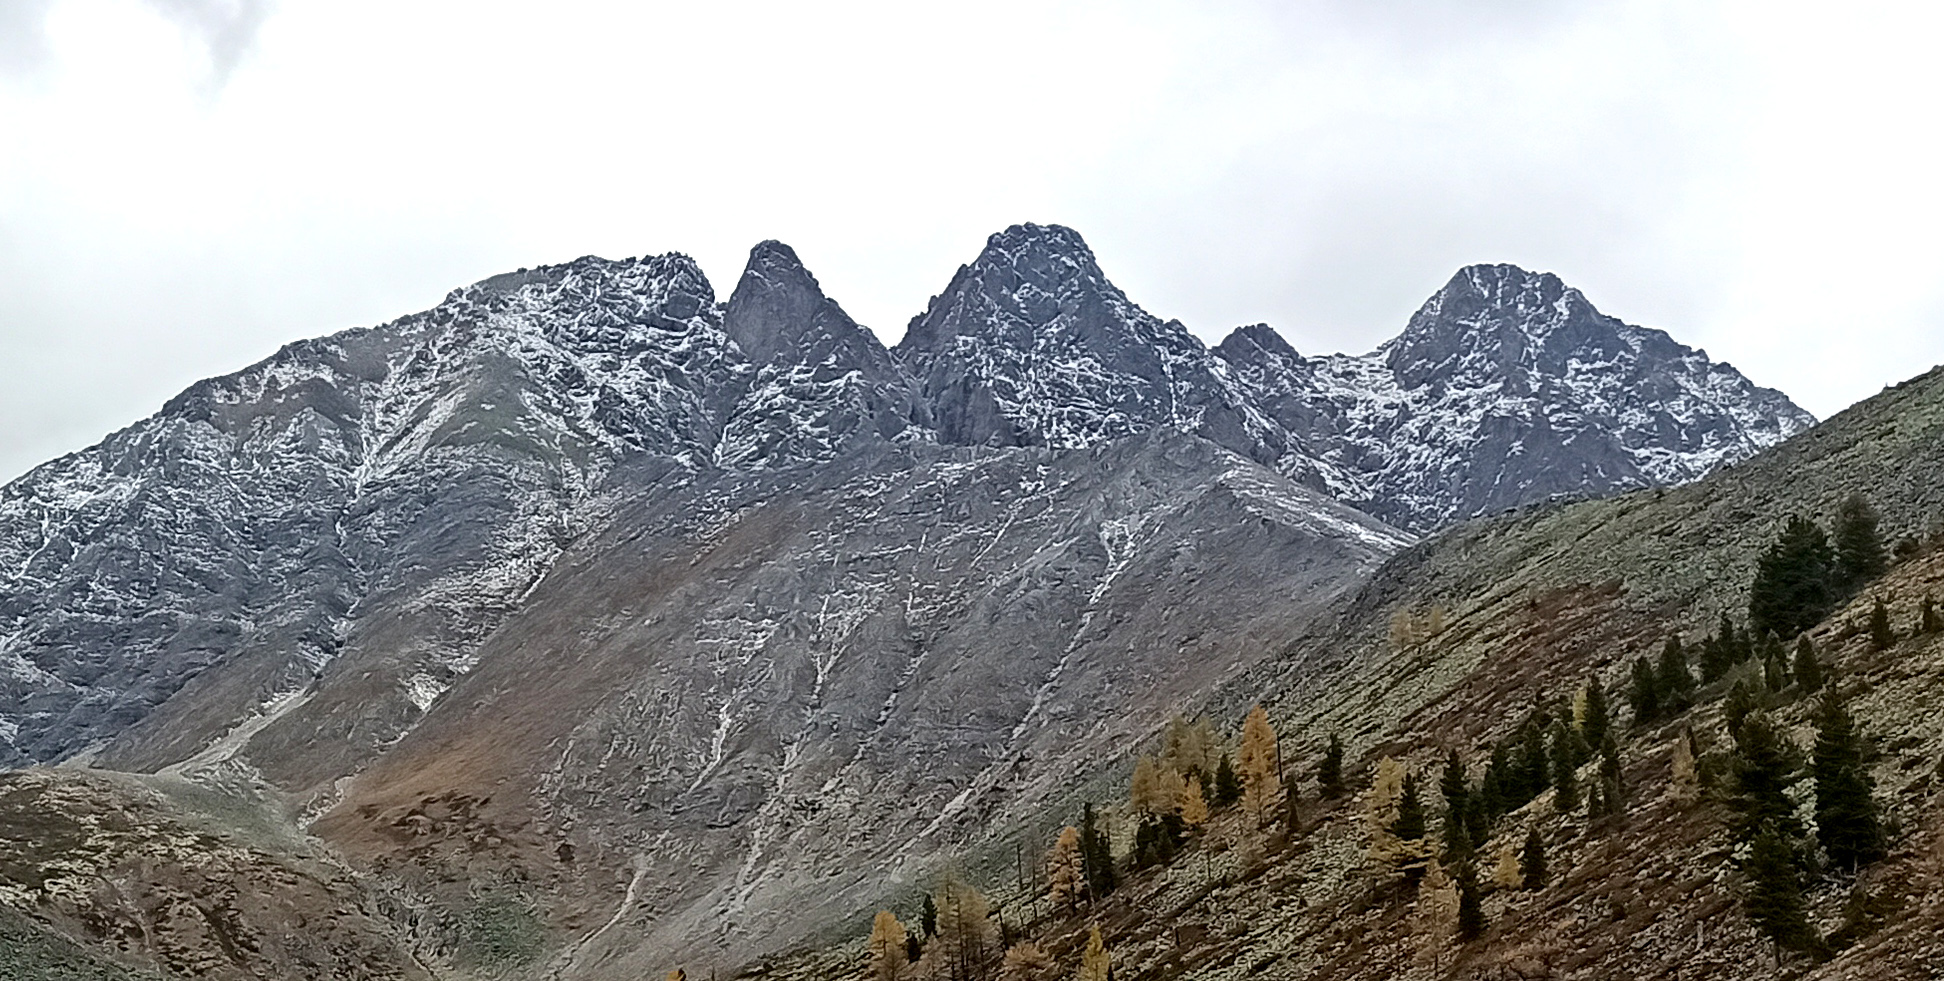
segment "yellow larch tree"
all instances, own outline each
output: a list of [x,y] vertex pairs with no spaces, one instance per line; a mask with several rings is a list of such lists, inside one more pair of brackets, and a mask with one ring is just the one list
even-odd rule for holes
[[1183,823],[1190,828],[1196,828],[1206,823],[1209,813],[1200,782],[1197,778],[1190,776],[1183,784],[1177,796],[1177,811]]
[[907,929],[890,910],[881,910],[874,919],[873,926],[867,945],[870,961],[872,977],[878,981],[896,981],[900,971],[907,962]]
[[1084,887],[1084,867],[1080,850],[1078,829],[1068,825],[1060,833],[1047,857],[1049,890],[1054,903],[1071,911],[1076,908]]
[[1092,927],[1086,947],[1083,953],[1081,966],[1076,976],[1076,981],[1108,981],[1111,975],[1110,956],[1105,946],[1099,926],[1095,923]]
[[1262,706],[1258,704],[1252,708],[1244,721],[1238,753],[1238,767],[1243,784],[1245,805],[1260,820],[1274,803],[1280,791],[1280,780],[1277,768],[1277,748],[1276,735]]

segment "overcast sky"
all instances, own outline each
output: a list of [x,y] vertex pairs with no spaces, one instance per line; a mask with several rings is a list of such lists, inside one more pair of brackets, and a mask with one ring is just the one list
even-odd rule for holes
[[1943,15],[1925,3],[1452,2],[766,3],[498,3],[464,0],[0,0],[0,480],[138,419],[197,378],[236,370],[294,339],[393,319],[491,273],[580,256],[689,252],[726,296],[752,243],[770,237],[792,243],[832,296],[890,343],[991,233],[1019,220],[1073,225],[1134,300],[1214,341],[1238,324],[1267,320],[1304,352],[1365,351],[1398,332],[1413,309],[1464,263],[1499,260],[1557,272],[1609,314],[1670,331],[1824,416],[1944,359]]

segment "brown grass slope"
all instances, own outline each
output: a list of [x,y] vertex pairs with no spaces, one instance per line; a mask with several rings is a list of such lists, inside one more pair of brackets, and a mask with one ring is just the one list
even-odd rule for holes
[[[1677,630],[1694,640],[1726,610],[1740,620],[1757,556],[1792,512],[1826,520],[1843,496],[1861,491],[1881,510],[1886,541],[1917,535],[1930,542],[1813,630],[1834,680],[1874,744],[1878,798],[1899,830],[1891,857],[1853,881],[1831,877],[1811,891],[1812,915],[1821,929],[1853,941],[1828,964],[1785,960],[1780,976],[1927,978],[1944,969],[1944,802],[1936,791],[1944,772],[1944,638],[1912,635],[1917,601],[1927,593],[1944,599],[1944,561],[1932,534],[1944,511],[1944,369],[1888,390],[1776,449],[1687,487],[1533,509],[1455,528],[1396,557],[1336,612],[1293,640],[1283,657],[1211,699],[1210,711],[1232,725],[1255,699],[1271,705],[1293,773],[1310,774],[1328,733],[1344,734],[1359,783],[1380,755],[1394,755],[1426,776],[1426,799],[1436,813],[1436,761],[1456,747],[1478,776],[1484,742],[1509,732],[1535,699],[1563,697],[1596,671],[1604,678],[1623,727],[1625,666]],[[1319,803],[1313,780],[1303,785],[1302,829],[1292,835],[1229,812],[1169,868],[1136,874],[1119,892],[1080,917],[1046,915],[1045,901],[995,888],[1002,905],[1070,971],[1093,919],[1106,925],[1118,978],[1730,978],[1778,976],[1773,952],[1741,915],[1741,881],[1717,790],[1676,784],[1669,769],[1674,740],[1690,730],[1704,755],[1726,751],[1718,685],[1703,691],[1700,706],[1669,725],[1622,730],[1629,812],[1620,823],[1591,828],[1584,813],[1555,815],[1550,792],[1504,820],[1481,860],[1487,876],[1498,850],[1538,826],[1551,852],[1555,879],[1545,890],[1488,893],[1489,933],[1469,946],[1455,943],[1449,912],[1371,873],[1360,797]],[[861,967],[855,947],[770,966],[768,976],[835,976]],[[1863,625],[1877,596],[1885,598],[1903,638],[1889,651],[1872,652]],[[1807,751],[1809,701],[1789,691],[1772,708]],[[1432,636],[1393,636],[1393,622],[1428,623],[1435,608],[1444,628]]]

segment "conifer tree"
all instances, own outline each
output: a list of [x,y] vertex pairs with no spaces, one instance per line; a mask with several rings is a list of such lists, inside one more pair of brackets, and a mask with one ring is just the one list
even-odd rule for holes
[[1596,672],[1583,690],[1585,710],[1581,727],[1583,738],[1588,745],[1597,747],[1605,740],[1611,727],[1611,717],[1604,686]]
[[1890,624],[1887,608],[1882,598],[1878,596],[1873,605],[1870,620],[1870,636],[1873,650],[1881,652],[1894,645],[1897,636]]
[[1086,875],[1088,894],[1091,899],[1097,900],[1110,894],[1118,882],[1107,838],[1097,828],[1092,803],[1083,805],[1083,820],[1080,830],[1080,850]]
[[[1056,906],[1063,906],[1069,913],[1074,911],[1085,890],[1085,863],[1081,852],[1079,830],[1072,826],[1063,828],[1047,858],[1047,870],[1051,897]],[[932,904],[931,897],[927,896],[923,919],[925,933],[929,936],[935,933],[935,910]]]
[[1765,827],[1792,841],[1800,837],[1802,828],[1794,803],[1785,791],[1792,781],[1791,760],[1794,752],[1784,737],[1763,713],[1755,712],[1746,717],[1735,734],[1737,750],[1733,766],[1734,784],[1729,801],[1736,815],[1735,830],[1741,841],[1752,841]]
[[1144,754],[1138,758],[1131,780],[1130,802],[1137,813],[1144,815],[1157,815],[1172,806],[1173,802],[1166,799],[1161,784],[1158,766],[1152,758]]
[[1731,688],[1724,702],[1723,713],[1725,726],[1732,737],[1737,734],[1748,715],[1757,709],[1759,701],[1755,693],[1746,681],[1737,681]]
[[867,944],[871,965],[871,975],[879,981],[896,981],[898,974],[907,960],[907,930],[890,910],[881,910],[874,919],[872,931]]
[[1448,752],[1440,782],[1440,789],[1444,802],[1443,832],[1446,861],[1456,861],[1469,858],[1472,850],[1472,832],[1468,824],[1469,812],[1469,787],[1464,765],[1455,749]]
[[1865,497],[1854,493],[1844,500],[1839,507],[1834,530],[1834,545],[1837,589],[1840,594],[1849,595],[1887,569],[1887,558],[1878,531],[1878,515]]
[[1110,956],[1105,946],[1099,925],[1095,923],[1091,928],[1087,944],[1083,953],[1080,970],[1076,975],[1076,981],[1110,981],[1112,976],[1111,971]]
[[1786,836],[1773,827],[1766,827],[1755,835],[1743,870],[1749,881],[1744,901],[1745,914],[1781,949],[1810,951],[1820,946],[1820,939],[1807,919],[1795,854]]
[[1863,759],[1863,740],[1843,704],[1833,691],[1823,697],[1816,716],[1817,733],[1812,762],[1816,796],[1815,813],[1817,835],[1832,865],[1852,871],[1885,855],[1885,840],[1874,797],[1874,781]]
[[1658,720],[1662,713],[1661,689],[1654,667],[1644,656],[1636,660],[1632,669],[1630,695],[1634,724],[1638,727],[1650,724]]
[[1392,826],[1392,831],[1400,840],[1413,841],[1423,838],[1428,830],[1427,818],[1420,791],[1420,781],[1415,773],[1407,773],[1403,780],[1398,806],[1398,815]]
[[996,931],[989,917],[990,907],[986,897],[976,889],[958,879],[949,877],[940,885],[936,907],[940,917],[938,939],[927,947],[926,957],[933,958],[938,972],[955,981],[977,981],[988,976],[998,956]]
[[1787,669],[1783,660],[1779,657],[1769,657],[1764,660],[1764,683],[1770,692],[1783,692],[1789,685],[1789,678]]
[[1183,783],[1178,795],[1176,810],[1182,823],[1189,828],[1197,828],[1206,823],[1209,815],[1208,808],[1203,797],[1200,781],[1191,775]]
[[1940,630],[1940,621],[1931,596],[1927,594],[1923,598],[1920,605],[1919,632],[1926,635],[1935,633]]
[[1230,755],[1222,753],[1215,776],[1214,791],[1214,802],[1217,807],[1227,807],[1241,798],[1242,788],[1231,761]]
[[1185,778],[1193,776],[1206,786],[1211,771],[1216,764],[1217,740],[1212,727],[1204,717],[1191,721],[1178,714],[1171,719],[1167,732],[1161,762]]
[[1055,981],[1059,974],[1057,963],[1036,944],[1031,941],[1022,941],[1008,949],[1002,962],[1001,981]]
[[1736,662],[1736,642],[1734,625],[1725,610],[1721,615],[1716,633],[1703,640],[1701,657],[1703,678],[1710,683],[1729,673]]
[[1817,691],[1823,686],[1823,671],[1813,643],[1808,634],[1803,634],[1798,640],[1795,648],[1793,671],[1796,683],[1804,693],[1812,693]]
[[1244,721],[1238,753],[1238,767],[1243,785],[1245,806],[1260,822],[1280,790],[1278,773],[1276,736],[1264,709],[1258,704],[1252,708]]
[[1676,635],[1672,635],[1664,645],[1654,675],[1662,713],[1666,715],[1676,715],[1691,705],[1695,682],[1688,665],[1685,651]]
[[1550,758],[1545,745],[1543,723],[1536,717],[1526,723],[1519,758],[1520,788],[1519,803],[1523,804],[1541,794],[1551,782]]
[[937,907],[932,896],[928,894],[923,897],[921,912],[920,924],[926,938],[931,938],[937,936]]
[[1520,871],[1522,887],[1528,890],[1535,890],[1543,888],[1547,880],[1548,870],[1543,840],[1535,824],[1530,828],[1520,855]]
[[1487,925],[1476,874],[1469,862],[1458,864],[1454,874],[1458,895],[1457,934],[1461,942],[1469,942],[1483,935]]
[[1468,793],[1465,820],[1470,839],[1470,845],[1473,850],[1483,847],[1489,839],[1494,816],[1490,806],[1482,792]]
[[1495,818],[1512,809],[1512,793],[1507,785],[1511,770],[1509,752],[1505,743],[1501,742],[1493,746],[1485,774],[1480,783],[1479,794],[1486,805],[1490,815]]
[[1581,802],[1571,734],[1563,723],[1555,722],[1553,727],[1551,781],[1555,793],[1554,806],[1558,813],[1569,813],[1577,809]]
[[1610,731],[1601,743],[1600,779],[1604,792],[1606,814],[1615,815],[1624,813],[1624,779],[1617,741]]
[[1507,890],[1521,888],[1524,880],[1521,870],[1520,849],[1507,842],[1501,846],[1492,875],[1492,881],[1495,888]]
[[1344,750],[1340,737],[1333,733],[1329,739],[1325,754],[1319,766],[1318,776],[1322,795],[1327,798],[1336,798],[1344,792],[1343,766]]
[[1780,637],[1794,637],[1825,617],[1834,603],[1835,556],[1822,529],[1798,515],[1789,519],[1780,538],[1758,559],[1757,573],[1750,589],[1750,624],[1757,632],[1774,630]]

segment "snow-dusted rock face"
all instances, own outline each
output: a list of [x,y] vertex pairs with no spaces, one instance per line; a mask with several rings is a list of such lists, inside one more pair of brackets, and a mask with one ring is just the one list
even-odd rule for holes
[[[49,762],[92,747],[106,764],[147,769],[181,761],[273,702],[311,723],[308,775],[341,771],[402,732],[472,660],[470,649],[546,570],[566,542],[603,520],[614,485],[684,479],[725,466],[777,468],[829,459],[849,441],[900,433],[902,381],[884,348],[823,299],[786,249],[761,246],[727,325],[704,276],[687,256],[593,259],[495,277],[453,293],[436,308],[384,326],[293,344],[259,365],[191,387],[159,413],[87,450],[43,465],[0,491],[0,734],[0,762]],[[751,359],[726,331],[780,338],[778,351],[814,354],[814,363]],[[363,680],[307,700],[290,699],[345,657]],[[759,270],[786,286],[761,294]]]
[[1319,475],[1332,494],[1400,526],[1422,531],[1558,495],[1598,495],[1620,489],[1684,483],[1778,443],[1816,422],[1779,392],[1754,385],[1733,368],[1674,341],[1665,332],[1631,325],[1605,315],[1555,276],[1506,265],[1478,265],[1462,270],[1415,314],[1403,334],[1368,355],[1304,359],[1258,327],[1239,330],[1214,350],[1245,379],[1256,403],[1287,432],[1298,459],[1277,462],[1291,476]]
[[726,304],[686,256],[593,259],[492,277],[398,322],[291,345],[258,366],[195,385],[153,417],[0,489],[0,766],[90,756],[99,766],[271,784],[299,802],[318,830],[448,938],[482,882],[542,897],[560,979],[642,976],[669,952],[705,954],[724,966],[780,947],[970,851],[1041,845],[1083,776],[1122,756],[1168,716],[1253,667],[1424,528],[1548,495],[1689,479],[1810,424],[1799,409],[1659,334],[1603,317],[1555,279],[1498,266],[1464,270],[1392,343],[1365,357],[1303,358],[1266,326],[1241,329],[1213,350],[1122,296],[1070,229],[1024,225],[997,234],[890,351],[829,299],[787,246],[762,242]]
[[1505,265],[1468,267],[1424,305],[1401,336],[1368,355],[1303,358],[1268,326],[1243,327],[1210,351],[1177,323],[1162,321],[1133,304],[1104,277],[1080,236],[1059,226],[1021,225],[1000,233],[911,326],[896,351],[920,382],[919,404],[942,441],[975,445],[1089,446],[1163,424],[1205,436],[1392,523],[1419,532],[1559,494],[1596,495],[1620,489],[1691,481],[1724,462],[1742,459],[1815,423],[1788,399],[1658,332],[1608,318],[1556,277]]

